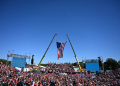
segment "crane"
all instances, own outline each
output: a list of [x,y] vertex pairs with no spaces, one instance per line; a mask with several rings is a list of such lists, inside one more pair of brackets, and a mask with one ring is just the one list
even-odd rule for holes
[[[37,69],[39,69],[40,64],[41,66],[42,61],[44,58],[50,46],[54,39],[57,34],[55,34],[49,45],[42,58],[40,62],[37,67],[38,68],[34,68]],[[30,69],[29,71],[33,71],[34,69]]]

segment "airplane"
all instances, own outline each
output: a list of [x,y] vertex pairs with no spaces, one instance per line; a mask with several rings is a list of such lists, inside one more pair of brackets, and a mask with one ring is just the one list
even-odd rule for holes
[[60,12],[65,15],[67,13]]

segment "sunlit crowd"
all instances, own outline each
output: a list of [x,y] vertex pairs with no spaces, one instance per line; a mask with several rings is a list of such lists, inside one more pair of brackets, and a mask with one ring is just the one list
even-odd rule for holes
[[71,73],[74,72],[74,69],[72,64],[70,63],[63,63],[65,64],[62,63],[58,64],[54,63],[50,63],[46,66],[46,70],[44,70],[48,73],[63,73],[67,72]]
[[[73,72],[74,70],[71,64],[51,64],[47,65],[46,70],[48,72],[42,73],[34,73],[22,72],[17,70],[13,67],[9,66],[6,65],[1,62],[0,65],[0,86],[120,86],[120,69],[118,69],[101,74],[98,76],[90,74],[86,75],[88,74],[74,74],[60,75],[56,75],[56,73],[62,73],[69,72],[69,71]],[[51,70],[52,72],[49,71]]]

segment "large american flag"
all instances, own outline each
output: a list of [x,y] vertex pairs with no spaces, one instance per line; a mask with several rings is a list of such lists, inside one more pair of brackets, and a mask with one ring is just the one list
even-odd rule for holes
[[58,55],[58,59],[63,57],[63,52],[66,42],[64,43],[56,42],[57,44],[57,49]]

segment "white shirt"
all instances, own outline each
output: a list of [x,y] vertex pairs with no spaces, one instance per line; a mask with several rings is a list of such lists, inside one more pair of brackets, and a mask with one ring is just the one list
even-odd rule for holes
[[35,82],[33,80],[33,84],[30,86],[34,86]]

